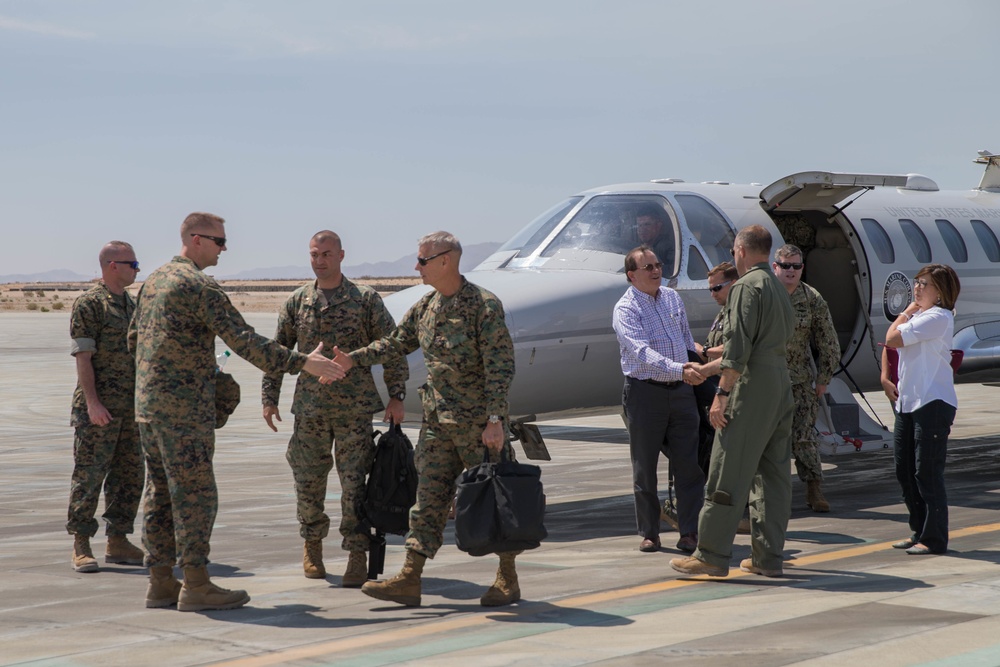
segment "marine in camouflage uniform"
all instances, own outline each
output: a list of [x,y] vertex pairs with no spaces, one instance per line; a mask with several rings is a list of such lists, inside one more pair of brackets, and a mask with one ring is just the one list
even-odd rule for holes
[[[385,582],[367,582],[361,590],[372,597],[411,605],[420,604],[420,578],[425,558],[433,558],[442,544],[444,530],[458,475],[464,470],[483,462],[485,443],[494,453],[503,449],[512,461],[515,456],[503,428],[508,416],[507,394],[514,375],[513,344],[505,321],[502,303],[490,292],[467,281],[458,269],[461,246],[452,235],[439,231],[420,240],[418,268],[425,282],[436,288],[411,307],[392,334],[348,355],[353,364],[375,365],[389,355],[422,350],[428,376],[420,390],[423,420],[415,455],[418,477],[417,500],[410,512],[410,527],[405,544],[407,555],[402,573]],[[514,567],[515,552],[502,554],[496,582],[480,600],[485,607],[507,604],[521,598]]]
[[[841,350],[828,306],[818,291],[801,281],[802,267],[785,269],[779,263],[789,265],[802,263],[802,252],[796,245],[784,245],[775,254],[774,272],[788,290],[795,315],[795,329],[787,347],[787,360],[795,405],[792,433],[792,453],[799,479],[807,483],[807,504],[817,512],[829,511],[829,505],[822,493],[821,486],[823,475],[815,428],[820,399],[838,366]],[[814,364],[814,351],[817,356]]]
[[128,243],[113,241],[102,248],[100,259],[103,279],[74,301],[70,324],[71,354],[77,360],[78,380],[72,401],[71,426],[75,428],[73,469],[66,530],[76,537],[72,561],[74,569],[81,572],[97,571],[98,566],[88,543],[100,527],[95,517],[103,485],[106,509],[102,515],[109,538],[105,562],[142,565],[143,552],[124,537],[132,533],[144,482],[144,467],[134,415],[135,364],[127,345],[128,328],[136,303],[125,288],[133,283],[138,269],[134,251]]
[[[376,389],[369,365],[352,368],[343,380],[324,386],[315,376],[299,375],[291,409],[295,417],[294,431],[285,454],[294,475],[300,536],[318,553],[306,554],[305,569],[308,578],[322,578],[325,574],[321,559],[321,546],[309,543],[326,539],[331,521],[324,510],[328,476],[335,462],[341,488],[341,545],[358,562],[357,579],[349,566],[343,585],[360,586],[367,578],[363,552],[368,550],[369,538],[358,531],[357,505],[364,499],[366,477],[374,457],[372,414],[385,407]],[[309,248],[317,280],[294,291],[279,313],[275,340],[286,347],[312,351],[320,342],[330,351],[336,346],[348,350],[363,347],[395,330],[395,323],[375,289],[357,285],[342,275],[339,268],[343,253],[338,235],[325,230],[314,235]],[[409,372],[405,357],[399,355],[386,360],[383,377],[390,397],[399,403],[399,418],[403,417],[401,402]],[[262,400],[269,425],[269,407],[276,411],[284,375],[268,372],[262,381]],[[340,283],[328,291],[322,285]]]
[[143,540],[151,573],[151,586],[146,606],[168,606],[167,594],[174,586],[168,581],[157,583],[156,577],[172,577],[171,568],[177,562],[184,570],[184,587],[179,593],[179,610],[226,609],[241,606],[250,599],[245,592],[221,589],[208,582],[206,567],[210,550],[209,542],[219,502],[213,467],[215,440],[215,339],[218,335],[232,350],[264,371],[296,373],[307,367],[312,372],[324,364],[255,333],[216,282],[201,270],[217,263],[219,254],[225,249],[223,219],[208,214],[190,214],[182,226],[183,253],[149,275],[139,293],[128,340],[136,362],[136,412],[149,479],[145,494]]

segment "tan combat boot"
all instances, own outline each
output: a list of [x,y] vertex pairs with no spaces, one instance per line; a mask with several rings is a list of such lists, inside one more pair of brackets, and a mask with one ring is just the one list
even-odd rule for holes
[[75,571],[84,573],[91,572],[96,572],[99,568],[98,563],[92,552],[89,541],[89,537],[81,535],[75,535],[73,549],[71,557],[71,564]]
[[426,559],[424,555],[408,549],[402,570],[394,578],[384,581],[367,581],[361,588],[362,592],[371,597],[408,606],[420,606],[421,598],[421,575]]
[[105,555],[105,562],[109,563],[133,565],[143,565],[144,553],[142,549],[130,543],[126,536],[122,535],[109,535]]
[[830,506],[822,493],[820,480],[809,480],[807,483],[807,504],[814,512],[823,513],[830,511]]
[[177,604],[182,585],[174,576],[172,566],[151,566],[150,574],[145,603],[146,608],[160,608],[167,607]]
[[210,581],[206,566],[184,567],[184,582],[179,595],[177,606],[179,611],[192,611],[233,609],[244,606],[251,599],[245,590],[228,590],[217,586]]
[[306,540],[304,546],[303,564],[304,576],[310,579],[321,579],[326,577],[326,571],[322,559],[322,540]]
[[342,578],[342,587],[347,588],[360,588],[368,579],[367,562],[366,553],[363,551],[351,551],[349,554],[349,559],[347,567]]
[[520,600],[520,590],[515,565],[515,558],[518,552],[499,553],[500,561],[495,581],[480,599],[481,605],[487,607],[504,606]]

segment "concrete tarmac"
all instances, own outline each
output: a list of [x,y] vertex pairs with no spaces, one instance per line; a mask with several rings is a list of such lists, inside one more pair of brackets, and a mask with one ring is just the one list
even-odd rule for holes
[[[794,504],[786,548],[785,577],[771,579],[739,572],[738,561],[750,554],[748,536],[736,537],[729,577],[684,579],[668,567],[677,535],[664,529],[660,553],[639,553],[633,509],[627,439],[618,415],[580,417],[540,425],[554,460],[540,463],[547,496],[549,539],[517,559],[523,601],[507,608],[482,609],[477,600],[494,578],[496,557],[471,558],[455,549],[451,523],[442,549],[424,570],[423,607],[407,608],[374,600],[339,584],[346,558],[335,532],[325,543],[327,580],[304,579],[291,475],[283,456],[292,424],[289,408],[294,378],[286,380],[278,435],[267,429],[259,413],[259,371],[237,357],[227,367],[242,385],[243,402],[217,439],[215,465],[221,503],[212,541],[211,575],[222,586],[248,589],[253,601],[239,610],[197,613],[143,607],[147,573],[142,567],[104,566],[97,573],[79,574],[70,567],[71,538],[64,529],[72,460],[69,404],[75,380],[66,313],[0,314],[0,665],[64,666],[207,665],[477,665],[811,665],[1000,665],[1000,459],[995,412],[999,388],[963,384],[946,473],[951,517],[951,550],[943,556],[910,556],[889,546],[909,533],[889,450],[828,458],[824,488],[834,511],[820,515],[806,509],[804,484],[794,480]],[[396,574],[402,562],[402,537],[390,537],[385,576]],[[339,520],[339,487],[332,473],[327,508],[335,527]],[[868,397],[885,422],[890,414],[885,397],[873,391]],[[273,332],[274,316],[250,316],[263,334]],[[103,556],[103,529],[93,541],[95,555]]]

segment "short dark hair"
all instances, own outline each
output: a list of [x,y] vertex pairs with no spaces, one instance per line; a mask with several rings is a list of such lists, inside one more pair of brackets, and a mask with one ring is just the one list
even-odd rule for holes
[[631,283],[631,278],[627,276],[629,272],[638,270],[638,262],[637,257],[648,251],[655,255],[653,248],[645,244],[643,244],[635,248],[634,248],[627,253],[624,260],[624,265],[627,280]]
[[711,269],[705,277],[709,278],[722,272],[724,279],[731,281],[739,278],[739,273],[735,266],[729,262],[722,262]]
[[930,264],[925,266],[917,273],[916,278],[928,277],[938,292],[940,300],[939,306],[948,310],[954,310],[960,291],[960,280],[952,267],[942,264]]
[[793,244],[785,244],[778,248],[774,253],[775,261],[780,261],[781,259],[797,255],[804,261],[804,255],[801,249],[797,246]]
[[190,234],[193,234],[211,229],[217,224],[225,224],[225,219],[213,214],[200,212],[196,212],[188,215],[183,222],[181,228],[181,233],[182,239],[186,239]]
[[650,203],[644,203],[636,209],[635,218],[648,217],[652,218],[662,223],[667,222],[667,217],[663,208]]

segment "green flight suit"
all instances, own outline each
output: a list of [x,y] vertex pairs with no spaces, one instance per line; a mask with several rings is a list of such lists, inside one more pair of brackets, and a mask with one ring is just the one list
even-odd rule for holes
[[791,512],[790,444],[793,404],[786,358],[786,346],[794,327],[794,315],[787,292],[764,262],[750,268],[732,287],[725,308],[723,368],[741,372],[731,392],[726,411],[727,426],[716,432],[706,486],[706,498],[699,520],[699,545],[693,556],[714,566],[729,567],[733,542],[746,500],[750,496],[751,538],[754,563],[759,567],[781,569],[786,528]]

